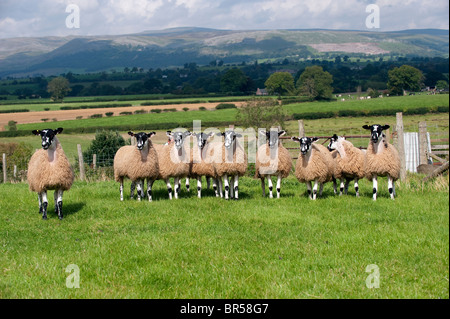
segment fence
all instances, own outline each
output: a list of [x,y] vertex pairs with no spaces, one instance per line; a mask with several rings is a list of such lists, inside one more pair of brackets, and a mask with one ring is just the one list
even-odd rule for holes
[[[403,120],[402,113],[397,113],[396,118],[396,126],[391,134],[389,129],[385,133],[389,142],[393,143],[398,150],[401,158],[402,167],[400,179],[404,180],[406,176],[406,171],[417,172],[417,167],[424,164],[426,165],[439,166],[448,162],[449,152],[449,132],[442,132],[437,126],[429,125],[428,127],[426,122],[419,122],[418,132],[403,132]],[[114,154],[86,154],[83,156],[81,145],[77,145],[78,153],[77,163],[74,167],[76,178],[87,181],[96,180],[108,180],[113,178],[113,170],[112,166],[113,162]],[[9,157],[3,152],[1,170],[2,182],[22,182],[26,180],[26,170],[29,159],[23,158],[20,159]],[[300,150],[299,144],[295,142],[291,141],[291,137],[281,137],[284,145],[289,151],[293,159],[296,160]],[[367,145],[371,135],[350,135],[345,137],[352,142],[355,146],[362,145]],[[298,136],[306,136],[303,120],[298,120]],[[322,140],[321,143],[325,145],[329,140],[331,136],[317,136]],[[360,149],[365,149],[365,146],[359,146]],[[133,145],[134,139],[131,140]]]

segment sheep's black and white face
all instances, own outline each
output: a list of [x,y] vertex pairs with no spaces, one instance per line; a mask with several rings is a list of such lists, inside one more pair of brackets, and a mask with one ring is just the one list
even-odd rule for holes
[[203,150],[207,143],[208,138],[214,133],[209,134],[201,133],[193,133],[193,134],[197,139],[197,144],[199,148],[199,149]]
[[224,136],[224,144],[225,148],[230,149],[233,144],[235,141],[236,137],[241,137],[242,135],[230,130],[220,134],[223,136]]
[[363,128],[371,131],[371,138],[372,142],[377,143],[380,138],[381,136],[382,138],[382,131],[385,130],[389,129],[390,126],[388,125],[383,125],[375,124],[370,126],[368,125],[364,125]]
[[136,145],[138,150],[142,150],[148,143],[150,138],[157,133],[153,132],[149,133],[148,134],[144,132],[137,133],[129,132],[127,133],[131,136],[134,136],[136,139]]
[[35,135],[40,135],[41,137],[42,143],[42,147],[45,151],[46,150],[51,146],[54,140],[55,136],[63,131],[63,128],[58,128],[55,130],[50,129],[38,130],[34,130],[31,132]]
[[336,149],[337,149],[337,145],[338,137],[335,133],[330,139],[330,141],[327,147],[330,152]]
[[188,131],[184,132],[174,132],[168,131],[167,134],[169,137],[169,138],[174,140],[175,146],[177,149],[181,149],[182,148],[186,137],[190,136],[192,134]]
[[300,147],[301,153],[302,155],[306,155],[311,149],[311,147],[312,143],[318,140],[318,138],[314,137],[313,138],[305,137],[300,138],[292,137],[292,140],[300,143]]
[[278,132],[276,131],[270,130],[272,131],[260,131],[260,135],[261,134],[266,136],[266,143],[270,146],[268,147],[273,148],[278,147],[279,139],[279,137],[283,136],[286,132],[284,131],[283,130]]

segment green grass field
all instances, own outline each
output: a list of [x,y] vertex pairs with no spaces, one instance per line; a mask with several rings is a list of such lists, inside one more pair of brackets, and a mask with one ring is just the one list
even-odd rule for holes
[[[348,196],[335,196],[329,183],[325,188],[324,197],[312,202],[306,196],[306,187],[291,177],[282,182],[282,199],[262,198],[259,182],[250,178],[240,179],[240,201],[227,201],[213,197],[213,191],[205,191],[202,199],[197,199],[194,193],[189,194],[183,189],[180,199],[169,201],[162,181],[155,183],[154,202],[119,201],[118,184],[113,182],[75,182],[72,189],[64,195],[64,218],[61,222],[53,212],[53,199],[49,200],[49,220],[43,221],[38,213],[37,196],[29,191],[25,183],[0,185],[2,196],[0,207],[0,272],[0,298],[244,298],[449,298],[449,197],[448,176],[422,186],[417,177],[405,184],[397,183],[397,197],[395,201],[389,200],[385,180],[380,181],[380,197],[375,203],[371,199],[371,182],[361,181],[361,198],[355,198],[353,189]],[[72,264],[79,266],[80,289],[66,288],[66,267]],[[373,264],[378,266],[380,287],[371,289],[366,287],[366,267]],[[126,188],[129,195],[129,182]]]

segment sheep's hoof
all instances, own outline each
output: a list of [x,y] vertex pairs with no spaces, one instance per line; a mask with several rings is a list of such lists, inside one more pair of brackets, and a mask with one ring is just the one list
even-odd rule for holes
[[47,220],[47,216],[45,214],[42,218],[43,220]]
[[59,220],[62,220],[63,218],[63,216],[58,216]]

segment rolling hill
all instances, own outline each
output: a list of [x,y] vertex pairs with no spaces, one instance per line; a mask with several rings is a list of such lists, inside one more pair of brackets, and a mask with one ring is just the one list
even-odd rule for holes
[[78,72],[94,72],[124,67],[163,68],[193,62],[200,64],[207,64],[211,61],[219,59],[227,63],[238,63],[270,58],[287,58],[296,59],[322,56],[327,53],[334,53],[368,55],[378,54],[383,55],[412,55],[428,57],[442,56],[449,57],[449,31],[432,29],[422,30],[411,30],[392,32],[376,32],[344,30],[221,30],[201,28],[175,28],[163,30],[147,31],[135,34],[111,36],[18,38],[0,39],[0,77],[13,76],[24,76],[37,74],[52,75],[69,71]]

